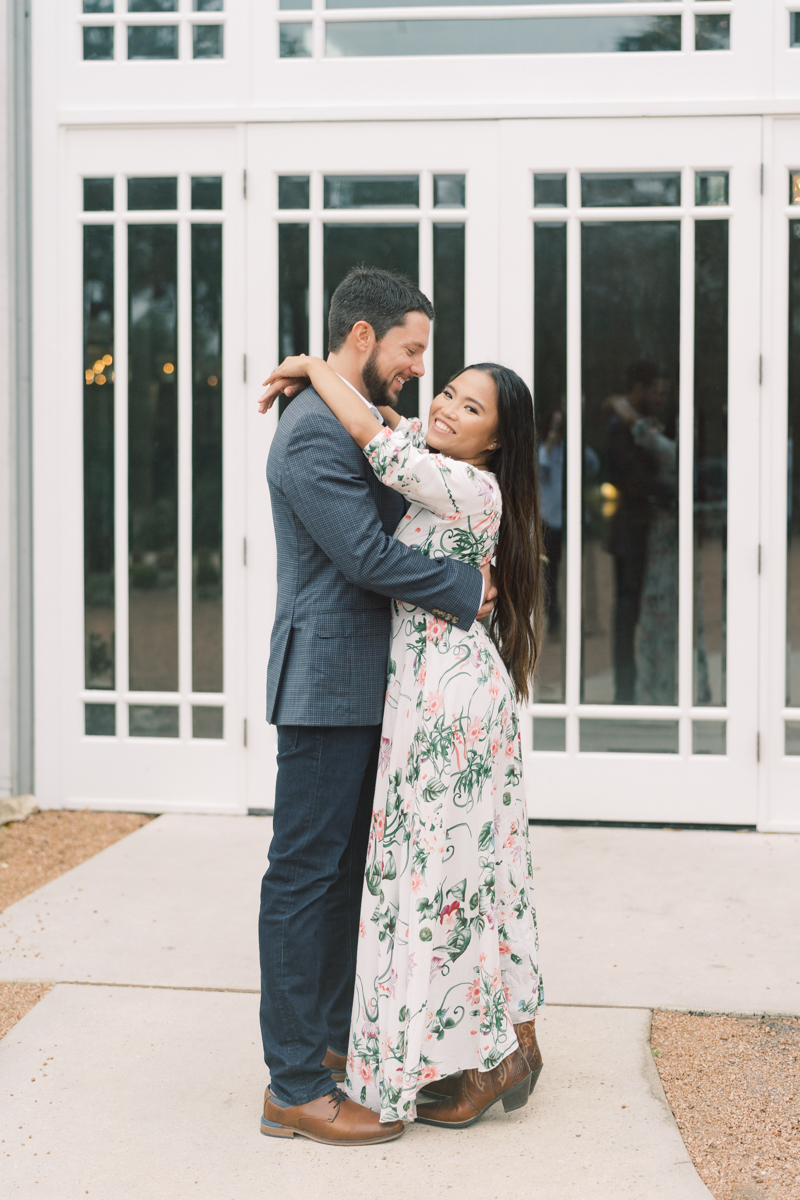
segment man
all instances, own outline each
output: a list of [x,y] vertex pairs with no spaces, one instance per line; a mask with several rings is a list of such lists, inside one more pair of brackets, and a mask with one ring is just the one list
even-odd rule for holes
[[[390,633],[389,597],[403,598],[464,629],[491,611],[493,588],[482,606],[488,575],[453,559],[429,559],[391,537],[405,510],[403,498],[378,482],[359,448],[310,386],[288,406],[273,441],[267,467],[278,554],[278,595],[268,671],[267,718],[278,728],[278,767],[270,864],[263,881],[259,930],[262,978],[261,1028],[270,1079],[261,1131],[272,1136],[304,1136],[331,1143],[367,1144],[400,1136],[403,1124],[380,1125],[378,1115],[346,1098],[333,1081],[343,1077],[354,986],[360,904],[380,740]],[[329,315],[329,364],[372,406],[395,406],[404,382],[422,375],[433,310],[425,295],[402,278],[378,269],[357,268],[335,289]]]

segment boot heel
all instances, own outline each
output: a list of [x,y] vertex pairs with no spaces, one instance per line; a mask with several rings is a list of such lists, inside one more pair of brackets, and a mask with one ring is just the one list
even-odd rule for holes
[[295,1134],[295,1131],[279,1124],[268,1121],[262,1117],[260,1127],[261,1133],[267,1136],[292,1138]]
[[542,1067],[540,1067],[535,1070],[531,1072],[530,1083],[530,1089],[529,1094],[532,1094],[542,1070]]
[[530,1084],[527,1077],[501,1096],[503,1107],[505,1112],[509,1112],[524,1107],[527,1103],[530,1092]]

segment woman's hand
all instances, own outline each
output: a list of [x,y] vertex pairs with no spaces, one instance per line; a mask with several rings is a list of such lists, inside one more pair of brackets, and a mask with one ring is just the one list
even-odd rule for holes
[[290,398],[306,388],[309,382],[309,374],[312,363],[321,361],[306,355],[289,356],[272,372],[264,383],[266,390],[258,402],[259,413],[264,414],[272,407],[276,399],[283,393]]

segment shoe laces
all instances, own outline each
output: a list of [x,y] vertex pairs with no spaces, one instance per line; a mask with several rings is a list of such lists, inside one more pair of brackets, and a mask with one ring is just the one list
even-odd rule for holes
[[338,1116],[341,1105],[348,1099],[347,1095],[337,1086],[335,1086],[328,1095],[335,1106],[336,1110],[333,1116],[329,1119],[332,1123]]

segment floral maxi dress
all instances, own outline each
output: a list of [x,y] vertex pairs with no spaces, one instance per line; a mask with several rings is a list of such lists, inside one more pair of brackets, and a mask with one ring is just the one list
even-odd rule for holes
[[[512,686],[495,644],[479,622],[464,631],[413,606],[392,601],[392,637],[380,757],[362,901],[356,983],[345,1084],[350,1097],[380,1113],[382,1121],[414,1120],[416,1092],[427,1083],[466,1068],[489,1071],[518,1047],[513,1025],[530,1019],[543,1002],[518,722]],[[426,450],[419,422],[402,420],[394,432],[384,428],[364,449],[380,481],[404,494],[411,505],[394,536],[429,556],[451,556],[478,566],[492,559],[501,517],[501,494],[494,475]]]

